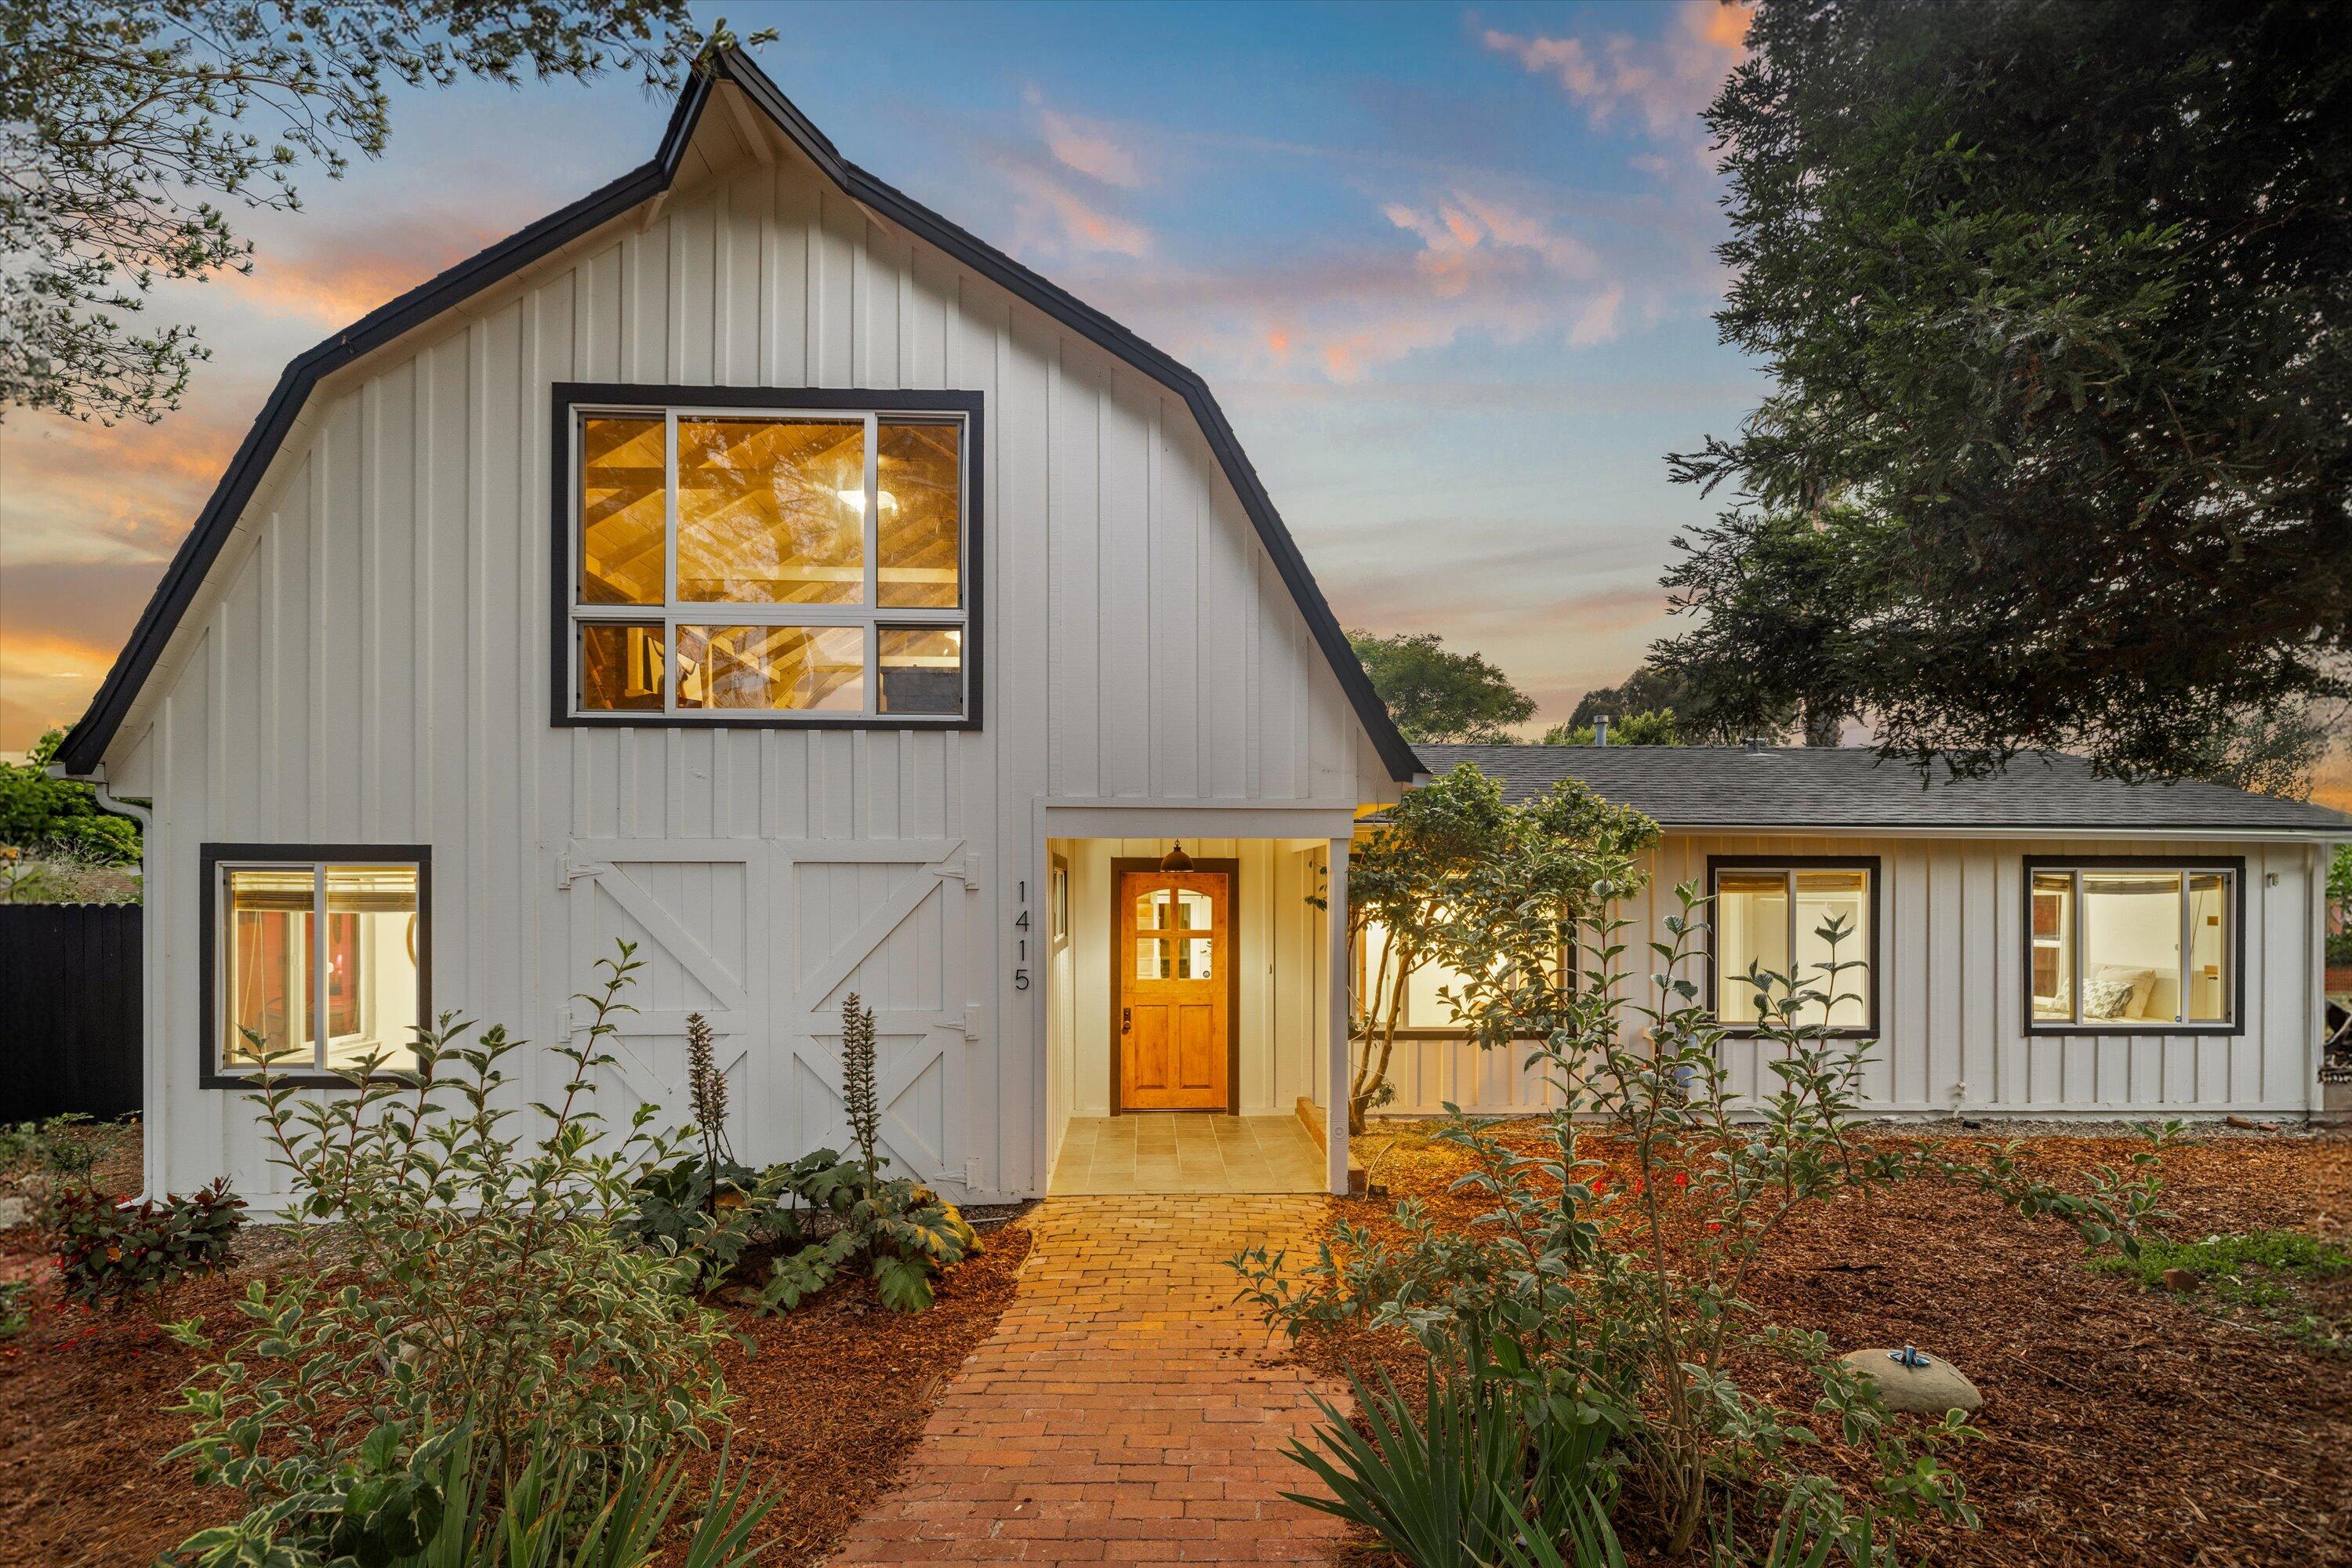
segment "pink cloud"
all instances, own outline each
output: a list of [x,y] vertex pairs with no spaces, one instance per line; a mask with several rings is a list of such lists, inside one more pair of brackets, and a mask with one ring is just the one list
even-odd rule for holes
[[1654,136],[1696,130],[1695,118],[1743,56],[1751,8],[1717,4],[1717,0],[1684,0],[1674,21],[1655,41],[1612,32],[1597,39],[1515,34],[1496,28],[1482,29],[1479,41],[1491,51],[1516,58],[1528,73],[1554,77],[1596,127],[1605,127],[1623,114],[1638,115]]
[[1024,96],[1034,113],[1047,150],[1057,163],[1098,183],[1115,187],[1133,189],[1145,183],[1137,153],[1118,141],[1109,128],[1103,123],[1058,111],[1045,105],[1040,93],[1033,86]]
[[1013,156],[999,159],[996,170],[1014,191],[1013,213],[1023,250],[1048,258],[1074,254],[1108,253],[1141,259],[1153,252],[1153,236],[1146,226],[1102,209],[1078,194],[1051,172]]

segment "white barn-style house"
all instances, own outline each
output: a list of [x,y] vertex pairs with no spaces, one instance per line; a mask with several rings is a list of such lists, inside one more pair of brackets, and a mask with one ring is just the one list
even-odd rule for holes
[[[1068,1190],[1344,1188],[1349,961],[1334,921],[1359,821],[1454,755],[1401,740],[1205,384],[1153,346],[845,159],[752,65],[731,54],[686,89],[652,162],[380,309],[289,364],[61,757],[63,770],[146,806],[146,1182],[157,1193],[226,1177],[265,1212],[283,1182],[254,1126],[250,1030],[320,1083],[446,1008],[546,1043],[585,1026],[572,999],[622,939],[646,962],[604,1109],[684,1104],[684,1021],[706,1015],[732,1082],[733,1146],[761,1161],[840,1141],[839,1008],[852,992],[877,1011],[887,1147],[896,1162],[968,1202]],[[1667,822],[1661,880],[1710,875],[1746,952],[1803,958],[1800,914],[1842,900],[1867,914],[1886,1050],[1874,1100],[1895,1110],[2297,1110],[2313,1102],[2320,840],[2352,834],[2333,814],[2098,826],[2136,792],[2086,791],[2049,827],[1862,821],[1867,784],[1827,774],[1791,795],[1761,787],[1774,763],[1706,780],[1727,816],[1682,821],[1605,749],[1583,754],[1592,782]],[[1435,1031],[1415,1040],[1399,1110],[1528,1104],[1516,1068]],[[1520,785],[1577,752],[1508,747],[1476,759]],[[543,1096],[565,1064],[540,1050],[517,1098]]]

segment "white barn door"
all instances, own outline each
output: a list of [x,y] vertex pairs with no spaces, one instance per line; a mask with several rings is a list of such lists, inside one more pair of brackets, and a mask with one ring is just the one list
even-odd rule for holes
[[788,973],[779,977],[778,1003],[793,1081],[784,1098],[792,1109],[791,1145],[795,1152],[823,1145],[845,1150],[850,1138],[842,1103],[841,1031],[843,1004],[853,992],[875,1015],[882,1142],[895,1173],[952,1187],[964,1184],[968,1128],[967,1043],[981,1032],[980,1009],[967,996],[966,932],[974,916],[966,908],[978,877],[961,839],[799,840],[775,846],[788,858],[794,943]]
[[[755,1164],[793,1157],[816,1147],[847,1148],[840,1058],[842,1003],[853,992],[876,1014],[882,1139],[894,1172],[959,1190],[967,1180],[968,1043],[981,1033],[980,1007],[968,996],[967,931],[976,917],[976,872],[961,839],[773,840],[585,839],[571,843],[557,875],[571,899],[568,990],[590,990],[595,964],[626,939],[643,965],[625,997],[638,1011],[620,1016],[600,1094],[603,1114],[618,1126],[642,1103],[658,1103],[666,1126],[687,1120],[686,1017],[699,1011],[714,1027],[719,1062],[730,1085],[729,1139],[740,1157]],[[593,1018],[576,1000],[565,1015],[575,1043]]]
[[[639,1104],[659,1105],[658,1125],[678,1127],[690,1118],[687,1072],[687,1018],[699,1012],[714,1029],[716,1059],[730,1085],[729,1139],[740,1157],[752,1160],[761,1142],[753,1109],[766,1092],[762,1068],[771,1031],[767,983],[771,872],[766,845],[738,840],[582,840],[571,845],[558,879],[569,890],[571,942],[566,981],[573,992],[594,992],[604,978],[598,961],[617,956],[617,942],[632,942],[639,966],[622,998],[637,1011],[619,1014],[604,1051],[614,1062],[599,1076],[599,1109],[609,1128],[623,1129]],[[579,1046],[594,1017],[589,1004],[574,997],[565,1012],[571,1044]]]

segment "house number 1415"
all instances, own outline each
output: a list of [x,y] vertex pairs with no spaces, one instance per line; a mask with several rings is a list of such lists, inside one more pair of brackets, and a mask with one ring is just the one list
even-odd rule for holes
[[1032,922],[1026,894],[1026,879],[1017,881],[1017,913],[1013,923],[1016,933],[1016,965],[1013,973],[1013,983],[1016,990],[1024,991],[1030,988],[1031,980],[1027,965],[1026,946]]

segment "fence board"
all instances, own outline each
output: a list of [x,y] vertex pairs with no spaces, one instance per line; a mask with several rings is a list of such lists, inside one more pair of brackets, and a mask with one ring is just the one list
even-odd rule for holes
[[36,1120],[72,1110],[106,1119],[134,1113],[142,1107],[142,908],[136,904],[26,905],[0,904],[0,1122]]

